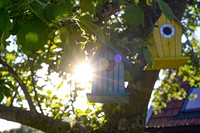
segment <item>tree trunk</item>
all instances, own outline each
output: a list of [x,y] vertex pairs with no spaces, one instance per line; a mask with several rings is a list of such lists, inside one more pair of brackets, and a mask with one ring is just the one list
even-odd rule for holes
[[[115,113],[109,112],[109,110],[106,112],[108,120],[109,128],[110,128],[108,132],[106,133],[143,133],[145,128],[145,120],[147,109],[147,107],[155,82],[157,79],[159,71],[143,71],[140,67],[140,73],[139,71],[140,77],[130,82],[129,83],[127,90],[130,94],[129,104],[120,107],[124,107],[119,112]],[[38,113],[34,112],[26,111],[19,108],[13,107],[8,107],[1,105],[0,106],[0,118],[20,123],[43,131],[49,133],[63,133],[69,131],[70,131],[70,124],[66,122],[62,122],[61,120],[56,120]],[[185,7],[187,3],[187,0],[166,0],[166,1],[171,7],[176,17],[179,19],[181,18],[184,12]],[[137,35],[141,35],[143,34],[139,34]],[[142,33],[141,30],[140,33]]]
[[127,90],[130,94],[129,101],[129,103],[125,105],[122,105],[120,110],[116,111],[116,107],[120,105],[104,105],[104,110],[106,114],[108,121],[109,133],[143,133],[145,128],[145,121],[147,110],[148,105],[153,87],[157,79],[159,72],[160,71],[143,71],[141,76],[142,78],[138,80],[139,79],[129,82],[127,89]]
[[[110,121],[108,121],[110,127],[109,132],[112,133],[144,133],[145,129],[145,120],[147,113],[148,105],[153,88],[156,81],[158,77],[159,71],[143,71],[141,67],[140,65],[139,72],[140,76],[136,80],[129,82],[129,84],[127,90],[130,94],[129,100],[129,104],[126,105],[122,107],[125,109],[121,109],[126,111],[124,111],[119,113],[115,113],[111,115],[111,110],[109,110],[105,112],[108,117],[109,120],[110,118]],[[179,19],[183,16],[184,11],[187,4],[187,0],[181,0],[183,1],[177,0],[166,0],[166,1],[172,9],[175,17]],[[152,8],[147,7],[147,9],[143,9],[147,12],[145,13],[146,17],[154,15],[154,9]],[[139,29],[133,30],[133,32],[141,37],[143,37],[144,32],[142,28]],[[151,22],[150,23],[147,17],[144,24],[148,24],[147,25],[143,27],[143,28],[146,27],[146,29],[150,28],[148,27]],[[113,117],[115,117],[116,118],[114,120]],[[134,75],[131,76],[134,77]]]

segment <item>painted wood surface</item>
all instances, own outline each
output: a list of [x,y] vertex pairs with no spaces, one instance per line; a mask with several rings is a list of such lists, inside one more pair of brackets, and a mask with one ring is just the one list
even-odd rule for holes
[[[181,54],[182,45],[181,42],[181,38],[183,30],[183,28],[181,24],[176,20],[170,21],[166,18],[164,14],[162,14],[159,19],[158,19],[154,25],[154,30],[152,34],[152,35],[149,36],[148,41],[151,44],[148,46],[148,50],[151,52],[153,59],[153,65],[151,69],[148,65],[145,69],[146,70],[151,70],[170,69],[175,69],[184,64],[189,58],[187,57],[182,57]],[[160,32],[160,27],[164,24],[171,24],[174,28],[174,36],[173,36],[170,38],[166,38],[162,36]]]
[[149,51],[151,52],[153,58],[154,57],[160,57],[158,51],[159,51],[155,43],[155,40],[153,34],[149,36],[148,39],[149,45],[147,46]]
[[157,42],[159,41],[155,40],[156,41],[156,45],[161,45],[163,50],[162,49],[163,53],[163,57],[170,57],[169,49],[169,45],[168,38],[163,37],[160,33],[160,27],[164,24],[166,24],[166,17],[163,15],[161,15],[161,16],[157,22],[158,22],[159,28],[159,35],[158,35],[160,38],[161,42]]
[[[174,21],[170,21],[163,15],[161,15],[161,16],[155,24],[155,27],[153,33],[153,38],[151,35],[148,39],[149,42],[150,40],[151,45],[152,45],[154,41],[155,45],[151,46],[148,46],[149,49],[152,53],[153,57],[167,57],[165,58],[172,57],[181,57],[181,43],[182,29],[181,25],[177,22],[173,20]],[[174,26],[175,32],[174,36],[170,38],[166,38],[161,35],[160,32],[160,27],[164,24],[172,24],[170,25]],[[157,53],[156,51],[157,49]],[[158,56],[157,54],[158,52]]]
[[180,26],[178,22],[175,22],[176,36],[178,37],[175,38],[176,48],[176,57],[181,57],[181,55],[182,51],[181,53],[182,49],[181,39],[182,33],[183,31],[181,26]]
[[158,20],[155,24],[155,27],[153,33],[154,41],[155,45],[155,49],[159,50],[158,51],[159,58],[160,57],[165,57],[163,48],[162,41],[160,35],[161,37],[160,32]]
[[119,73],[118,71],[119,75],[119,83],[118,81],[119,87],[119,93],[121,94],[125,93],[124,82],[124,66],[123,62],[119,62],[118,64],[119,70],[118,68]]
[[172,69],[176,69],[182,65],[185,64],[186,61],[190,59],[189,57],[177,57],[173,58],[153,58],[153,66],[151,67],[147,66],[143,69],[146,70],[155,70],[166,69],[170,69],[168,68]]
[[176,57],[176,42],[175,41],[176,37],[179,38],[182,36],[177,36],[177,28],[176,30],[177,25],[176,24],[178,23],[174,23],[174,19],[173,21],[169,21],[166,17],[166,22],[167,24],[171,24],[174,28],[174,32],[175,32],[173,37],[169,38],[167,38],[167,47],[169,48],[168,51],[169,49],[168,53],[169,51],[169,56],[167,57],[172,57],[172,58]]
[[[114,72],[113,71],[109,71],[108,74],[108,94],[112,94],[114,90],[113,89],[114,84],[113,79]],[[113,60],[114,56],[113,52],[111,51],[109,51],[108,61],[109,60]]]
[[102,71],[102,75],[99,75],[102,79],[101,87],[99,89],[103,90],[100,92],[104,94],[108,93],[108,81],[109,83],[108,76],[108,72],[106,70],[107,67],[109,67],[109,60],[108,59],[109,55],[108,51],[109,53],[108,49],[105,49],[104,53],[103,54],[103,58],[102,59],[104,63],[103,65],[104,65],[102,70],[100,71]]
[[[117,50],[111,47],[108,47],[101,50],[101,53],[96,54],[93,63],[95,63],[96,69],[95,67],[96,70],[94,74],[95,79],[93,79],[92,84],[92,93],[87,93],[88,100],[92,102],[105,103],[128,103],[129,99],[129,94],[125,92],[124,81],[124,60]],[[120,57],[120,60],[116,60],[116,55]]]

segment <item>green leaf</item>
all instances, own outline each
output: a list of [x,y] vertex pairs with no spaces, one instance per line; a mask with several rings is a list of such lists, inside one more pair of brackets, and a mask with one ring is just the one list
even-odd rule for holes
[[15,18],[12,23],[12,29],[10,30],[10,34],[15,35],[17,34],[19,26],[18,22]]
[[80,28],[80,26],[79,28],[77,24],[71,24],[69,28],[70,35],[69,38],[70,43],[72,41],[74,41],[81,37],[81,36],[83,32]]
[[9,0],[9,6],[12,5],[12,10],[18,11],[21,7],[21,10],[23,8],[27,5],[29,4],[29,0]]
[[9,4],[9,0],[1,0],[0,3],[0,8],[4,8],[8,6]]
[[156,1],[158,4],[160,8],[166,17],[171,21],[174,19],[173,11],[172,10],[167,3],[162,0],[156,0]]
[[2,87],[4,87],[1,83],[0,88],[0,104],[2,100],[3,100],[4,96],[3,92],[4,94],[4,88]]
[[68,71],[70,62],[71,54],[71,53],[67,51],[71,50],[72,52],[72,49],[70,45],[69,36],[69,32],[66,27],[62,27],[60,30],[60,37],[62,41],[62,43],[64,46],[64,52],[61,59],[60,63],[59,68],[61,71],[66,71],[64,72]]
[[30,4],[31,11],[32,10],[35,14],[35,15],[41,19],[42,20],[46,22],[48,21],[46,17],[44,9],[45,9],[46,5],[46,4],[43,3],[38,0],[33,0]]
[[0,103],[1,103],[4,97],[2,93],[1,88],[0,89]]
[[69,1],[70,2],[62,2],[56,3],[58,4],[52,3],[50,4],[45,7],[45,13],[47,17],[48,20],[51,21],[59,21],[60,19],[68,17],[68,16],[71,12],[73,8],[73,4]]
[[151,4],[152,6],[152,0],[146,0],[146,4],[150,6]]
[[8,12],[6,9],[0,9],[0,17],[1,15],[0,22],[0,37],[1,41],[0,39],[1,45],[1,47],[5,48],[6,46],[6,40],[10,35],[9,31],[11,30],[11,24]]
[[88,16],[85,16],[81,17],[79,22],[81,23],[79,23],[82,29],[83,28],[87,34],[88,32],[93,34],[97,36],[100,41],[104,44],[107,42],[102,30],[101,29],[101,28],[97,26],[97,25],[92,22],[91,18],[89,18]]
[[92,12],[93,8],[92,0],[80,0],[80,7],[82,12]]
[[69,69],[75,62],[79,62],[83,60],[84,54],[82,53],[84,53],[82,49],[81,50],[81,45],[79,44],[75,44],[75,42],[74,41],[70,41],[70,37],[71,35],[68,29],[66,28],[68,27],[62,27],[60,30],[60,37],[62,41],[62,43],[64,46],[64,52],[61,59],[59,69],[62,71],[68,72],[71,70]]
[[5,58],[6,58],[7,61],[12,61],[15,57],[13,53],[8,53]]
[[6,40],[8,37],[9,39],[10,33],[11,28],[12,30],[12,26],[9,20],[4,31],[1,37],[1,45],[5,48],[8,43]]
[[142,50],[144,57],[145,60],[149,66],[150,68],[152,65],[152,56],[150,52],[145,48],[142,48]]
[[11,96],[11,92],[10,89],[5,86],[2,87],[4,87],[3,90],[3,94],[7,97]]
[[144,19],[144,13],[142,9],[138,6],[133,4],[131,4],[126,8],[124,16],[126,21],[129,26],[133,27],[133,28],[138,26],[143,23]]
[[17,34],[17,38],[19,43],[22,47],[23,50],[27,52],[26,53],[30,52],[31,53],[35,53],[37,50],[42,49],[43,49],[45,44],[47,43],[48,37],[48,26],[43,23],[40,19],[36,18],[33,18],[27,21],[22,21],[22,19],[19,23],[19,32]]
[[50,96],[52,94],[51,90],[47,90],[46,93]]
[[139,0],[134,0],[134,3],[137,4],[139,3]]
[[0,9],[0,17],[1,15],[0,22],[0,37],[1,37],[3,33],[6,28],[7,24],[10,23],[9,15],[7,10],[3,9]]

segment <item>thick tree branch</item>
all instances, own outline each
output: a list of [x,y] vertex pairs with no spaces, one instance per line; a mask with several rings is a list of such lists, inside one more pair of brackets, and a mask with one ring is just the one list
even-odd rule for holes
[[31,111],[36,112],[36,110],[30,95],[26,86],[17,73],[14,71],[12,67],[0,58],[0,64],[1,64],[6,67],[10,74],[13,75],[13,76],[15,79],[19,84],[24,94],[29,105]]
[[41,130],[47,133],[65,133],[70,130],[70,124],[66,122],[62,122],[61,120],[56,120],[52,118],[45,116],[36,112],[32,112],[24,110],[20,108],[14,107],[7,107],[3,105],[0,104],[0,118],[5,119],[11,121],[17,122],[22,124],[25,125]]

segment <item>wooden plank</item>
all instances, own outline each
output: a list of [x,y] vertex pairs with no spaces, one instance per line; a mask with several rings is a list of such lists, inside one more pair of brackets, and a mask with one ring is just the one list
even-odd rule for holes
[[[164,38],[167,40],[167,44],[166,47],[165,47],[168,54],[167,58],[168,57],[171,57],[171,42],[172,44],[171,38],[167,38],[163,37]],[[172,24],[171,21],[169,21],[165,16],[165,24]]]
[[96,88],[97,92],[98,93],[102,93],[102,70],[103,68],[102,63],[103,55],[101,54],[99,54],[98,64],[97,67],[98,69],[96,74],[97,82],[97,90]]
[[129,101],[129,95],[130,94],[126,93],[123,95],[113,95],[107,96],[109,95],[104,95],[92,94],[88,93],[87,96],[89,101],[91,102],[102,103],[109,104],[116,103],[121,104],[128,103]]
[[93,74],[94,75],[92,81],[92,91],[90,92],[95,93],[97,93],[98,85],[97,87],[98,75],[97,77],[98,73],[98,70],[96,70],[98,65],[96,64],[98,64],[97,60],[94,60],[93,62],[95,65],[95,70]]
[[175,30],[174,36],[173,36],[170,38],[168,38],[168,42],[169,52],[169,57],[173,57],[172,58],[176,56],[176,52],[175,54],[176,50],[175,44],[176,46],[175,41],[176,33],[174,20],[172,21],[168,21],[170,20],[166,19],[168,24],[171,24],[174,28],[174,32]]
[[[163,48],[164,57],[170,57],[169,49],[168,44],[169,43],[167,38],[166,38],[161,35],[160,34],[162,48]],[[165,16],[164,17],[164,13],[159,19],[158,22],[160,27],[159,28],[164,24],[168,23],[167,22],[167,20]]]
[[124,62],[122,61],[118,63],[119,67],[118,73],[119,73],[118,77],[119,75],[119,83],[118,81],[119,85],[119,93],[122,94],[125,92],[124,83]]
[[154,57],[159,57],[158,50],[155,43],[155,39],[154,39],[153,35],[150,35],[148,38],[148,44],[149,42],[148,46],[147,46],[149,51],[151,52],[153,58]]
[[[113,70],[112,70],[108,72],[108,93],[111,94],[113,93]],[[114,53],[111,51],[109,51],[109,55],[108,58],[109,60],[113,60],[114,56]]]
[[182,65],[186,63],[187,60],[189,60],[189,57],[178,57],[174,58],[154,58],[154,66],[153,64],[152,68],[148,67],[145,68],[145,70],[153,70],[168,69],[176,69]]
[[[102,70],[102,92],[103,94],[107,94],[108,90],[106,89],[108,89],[108,85],[107,81],[109,81],[107,79],[108,75],[107,71],[105,70],[106,69]],[[105,60],[105,61],[109,62],[108,59],[108,55],[109,49],[105,49],[107,50],[103,51],[104,53],[103,52],[103,57]]]
[[156,46],[156,49],[157,47],[159,57],[164,57],[164,53],[162,43],[160,31],[159,27],[160,29],[160,26],[158,22],[159,20],[155,23],[155,26],[153,34]]
[[[168,45],[169,55],[168,57],[175,57],[175,49],[174,40],[174,36],[171,36],[173,37],[166,39],[168,40],[168,44],[166,45]],[[169,21],[166,17],[166,23],[169,24],[171,24],[174,28],[174,19],[173,21]]]
[[176,57],[181,57],[181,52],[182,54],[181,50],[182,52],[182,46],[181,42],[182,32],[182,28],[178,22],[175,22],[175,26],[176,24],[175,28],[176,34],[176,39],[175,37],[176,41],[175,39],[176,44],[175,48],[176,46]]
[[113,90],[114,88],[113,93],[115,94],[119,93],[119,84],[118,83],[119,79],[118,76],[119,78],[118,73],[119,65],[116,61],[116,66],[114,68],[113,75],[114,73],[113,82]]

